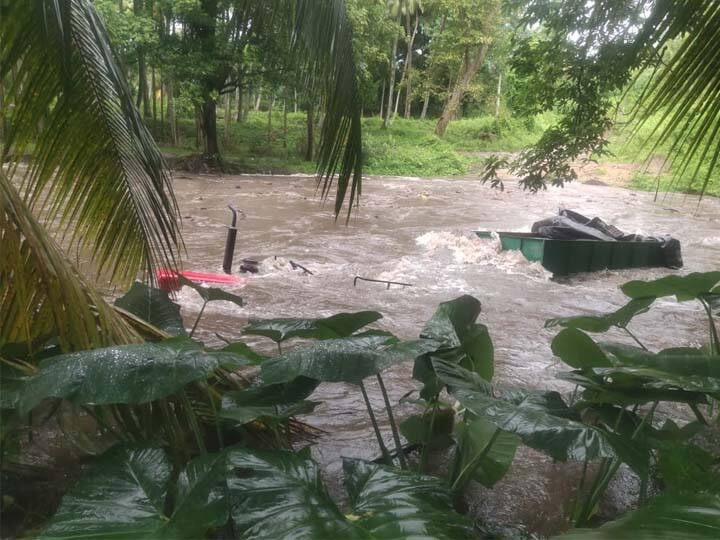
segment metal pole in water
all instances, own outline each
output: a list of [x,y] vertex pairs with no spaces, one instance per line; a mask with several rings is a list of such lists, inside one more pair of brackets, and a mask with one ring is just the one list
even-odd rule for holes
[[237,210],[232,205],[228,205],[228,207],[232,213],[232,218],[230,226],[228,228],[228,232],[227,236],[223,262],[223,269],[226,274],[232,274],[232,265],[236,242],[237,230]]

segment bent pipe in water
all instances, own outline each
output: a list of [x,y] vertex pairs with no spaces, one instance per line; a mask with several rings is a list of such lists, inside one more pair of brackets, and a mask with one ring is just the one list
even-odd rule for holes
[[228,207],[232,213],[232,218],[230,226],[228,227],[228,231],[223,261],[223,271],[227,274],[232,274],[232,265],[236,243],[237,231],[237,210],[232,205],[228,205]]

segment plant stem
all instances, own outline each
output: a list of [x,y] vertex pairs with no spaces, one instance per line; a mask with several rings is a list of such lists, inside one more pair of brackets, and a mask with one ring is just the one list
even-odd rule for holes
[[197,327],[204,312],[204,310],[208,302],[206,301],[205,300],[202,307],[194,324],[189,335],[189,338],[192,338]]
[[205,445],[197,418],[194,410],[185,390],[180,391],[180,397],[188,423],[192,431],[201,454],[207,454],[207,450]]
[[452,492],[457,493],[463,490],[467,484],[468,479],[470,479],[472,474],[476,469],[479,464],[487,455],[501,432],[501,428],[496,428],[491,438],[481,453],[463,468],[458,476],[452,484],[450,488]]
[[218,442],[218,446],[220,450],[224,449],[224,439],[222,433],[221,425],[221,421],[217,414],[217,410],[215,404],[214,398],[211,391],[212,389],[209,385],[205,385],[205,388],[213,415],[216,431]]
[[371,422],[382,454],[387,464],[392,466],[392,459],[388,450],[384,443],[379,427],[363,382],[361,380],[359,386],[367,408]]
[[433,402],[432,411],[429,428],[428,434],[421,451],[421,457],[419,467],[419,472],[423,472],[427,464],[427,457],[429,444],[432,438],[435,420],[438,407],[437,396]]
[[622,327],[625,332],[640,346],[643,350],[648,351],[647,347],[631,332],[627,327]]
[[402,469],[407,469],[407,462],[403,450],[398,428],[395,421],[390,402],[384,383],[380,374],[378,372],[376,376],[385,404],[388,417],[397,453],[400,463]]
[[720,355],[720,338],[718,335],[717,329],[714,322],[714,317],[711,309],[709,305],[705,300],[701,298],[700,301],[704,308],[708,317],[709,327],[710,331],[711,349],[711,355]]
[[699,422],[700,421],[703,425],[708,425],[708,423],[695,403],[688,403],[689,406],[695,415]]
[[282,350],[281,343],[279,342],[277,342],[278,354],[281,355],[282,355]]

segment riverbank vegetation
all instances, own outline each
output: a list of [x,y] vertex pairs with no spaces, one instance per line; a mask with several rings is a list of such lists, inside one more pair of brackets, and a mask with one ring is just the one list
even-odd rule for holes
[[[720,308],[720,271],[625,283],[626,304],[615,312],[549,320],[546,327],[559,329],[551,348],[569,392],[494,386],[493,330],[480,323],[481,301],[465,293],[443,303],[412,340],[372,327],[382,314],[370,310],[321,318],[253,320],[217,348],[194,340],[203,309],[188,331],[170,294],[154,287],[156,270],[178,271],[184,247],[170,175],[152,134],[178,147],[192,129],[202,166],[225,168],[227,150],[246,160],[295,151],[316,167],[325,197],[335,190],[335,215],[359,198],[363,165],[400,173],[468,167],[472,152],[527,149],[504,159],[529,190],[573,179],[572,160],[606,152],[611,115],[633,75],[657,69],[635,97],[638,130],[653,118],[676,173],[692,172],[706,191],[720,151],[711,145],[717,126],[714,62],[705,62],[720,15],[717,3],[619,2],[501,2],[492,0],[290,1],[104,1],[0,2],[0,81],[4,146],[0,182],[0,450],[2,536],[42,538],[503,538],[506,524],[469,515],[465,497],[473,483],[492,488],[508,471],[521,444],[559,461],[582,464],[563,538],[714,539],[720,535],[720,479],[717,428],[720,417],[720,340],[715,319]],[[314,390],[325,382],[345,383],[362,397],[377,445],[376,459],[342,461],[347,500],[332,500],[311,454],[318,432],[300,418],[315,410]],[[653,351],[633,329],[632,320],[669,299],[693,303],[704,317],[696,346]],[[622,467],[638,480],[637,509],[623,516],[599,516],[599,502]],[[413,363],[415,415],[398,418],[382,373],[405,362]],[[207,303],[245,304],[237,295],[177,277]],[[263,336],[276,344],[276,355],[254,349],[236,336]],[[105,280],[128,292],[115,299],[103,297],[92,283]],[[95,272],[85,277],[75,265],[81,254]],[[370,403],[368,384],[377,385],[383,402]],[[57,454],[50,460],[36,460],[38,448]],[[384,438],[379,425],[387,420],[391,434]],[[592,337],[612,331],[613,341]],[[505,87],[526,91],[505,96]]]

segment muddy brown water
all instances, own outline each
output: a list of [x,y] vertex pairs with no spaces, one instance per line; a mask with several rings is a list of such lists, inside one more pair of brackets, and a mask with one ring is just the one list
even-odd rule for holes
[[[468,293],[482,301],[481,321],[488,325],[495,345],[497,385],[569,390],[554,374],[561,369],[548,346],[555,332],[542,327],[547,318],[615,310],[626,301],[618,286],[629,280],[659,278],[672,272],[666,269],[607,271],[554,280],[537,264],[530,264],[517,253],[499,252],[495,242],[474,238],[472,229],[528,231],[533,222],[566,207],[591,216],[597,215],[626,231],[650,234],[670,233],[681,240],[685,265],[682,272],[718,270],[720,259],[720,200],[708,198],[698,206],[696,198],[677,195],[654,202],[652,194],[578,183],[536,194],[525,192],[510,181],[502,193],[469,179],[367,178],[360,206],[348,223],[334,221],[330,205],[319,204],[313,178],[294,176],[193,176],[177,174],[174,185],[183,217],[183,232],[187,248],[186,269],[220,272],[229,212],[225,206],[232,203],[246,215],[240,222],[235,263],[245,256],[260,261],[260,273],[251,277],[243,288],[236,290],[247,301],[244,310],[223,302],[207,306],[198,336],[209,344],[220,344],[216,333],[228,339],[241,338],[243,325],[251,318],[326,316],[340,311],[377,310],[385,316],[377,325],[403,338],[415,338],[439,303]],[[471,506],[473,514],[524,525],[530,530],[546,534],[563,528],[579,468],[552,462],[529,450],[521,450],[509,475],[492,490],[475,490]],[[323,384],[313,398],[325,402],[303,420],[325,431],[313,450],[334,492],[340,493],[341,456],[368,458],[377,456],[377,450],[361,397],[355,387],[341,384]],[[699,345],[705,338],[702,314],[694,305],[662,300],[652,311],[633,322],[634,332],[651,348]],[[411,378],[411,363],[389,372],[385,377],[393,402],[416,387]],[[186,288],[177,296],[189,326],[202,304],[195,292]],[[619,482],[611,498],[620,511],[634,500],[632,482]],[[353,286],[354,276],[412,283],[412,288],[361,282]],[[292,259],[314,272],[309,276],[289,266]],[[268,340],[246,339],[250,343],[272,352]],[[371,397],[380,410],[381,398],[371,383]],[[413,411],[400,405],[400,417]]]

